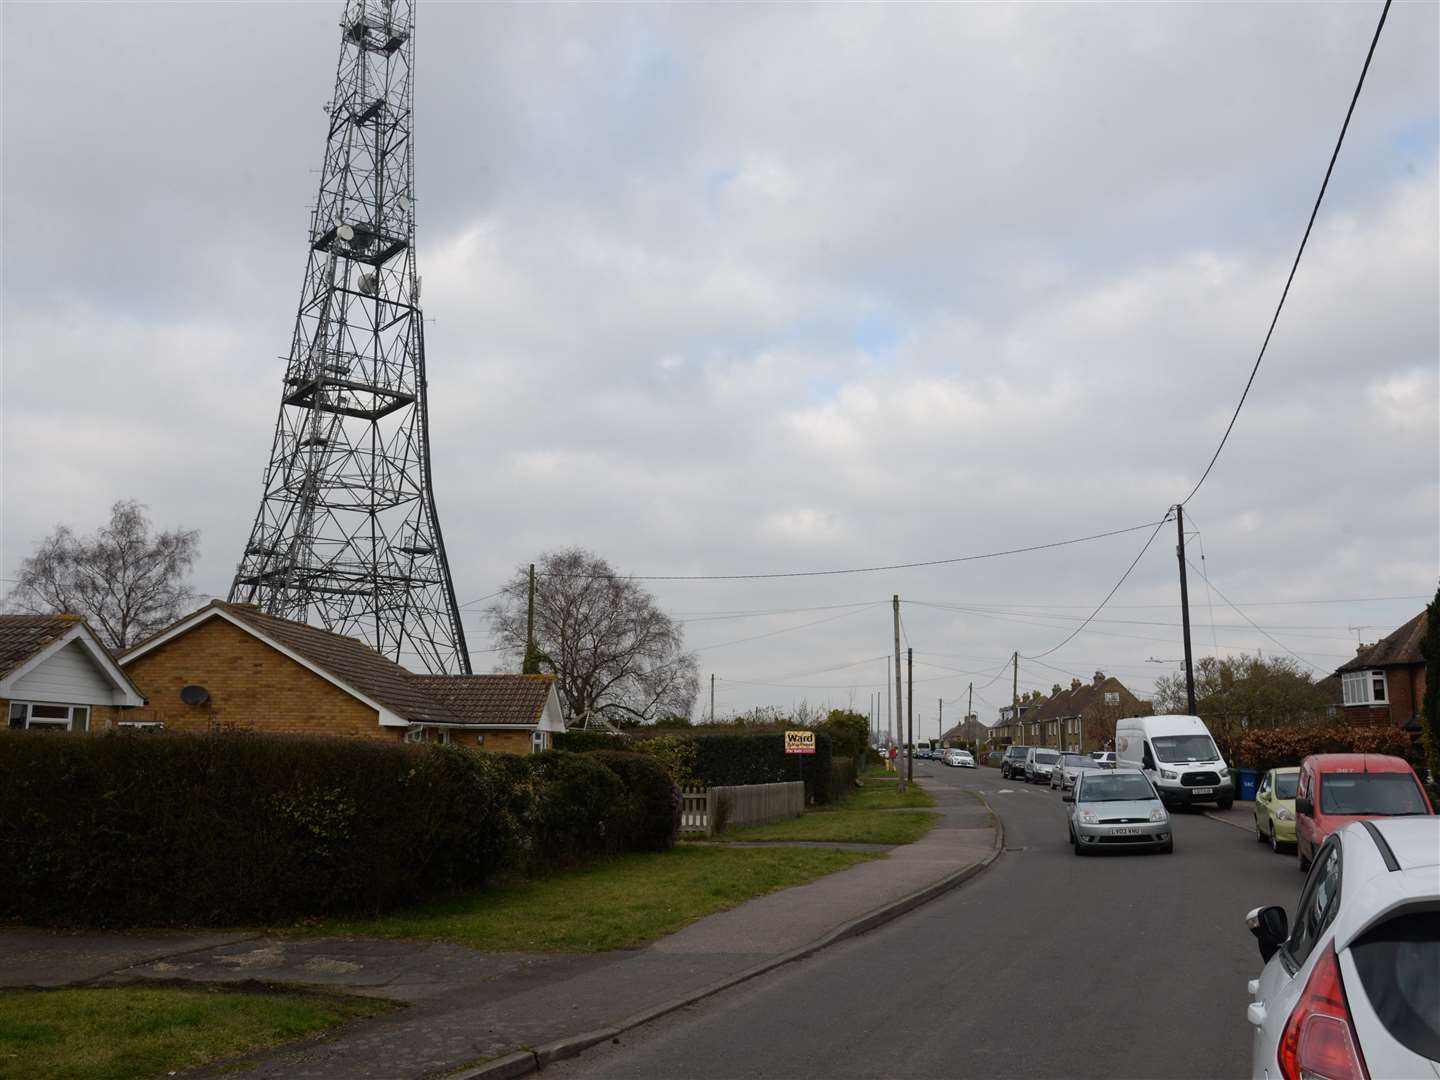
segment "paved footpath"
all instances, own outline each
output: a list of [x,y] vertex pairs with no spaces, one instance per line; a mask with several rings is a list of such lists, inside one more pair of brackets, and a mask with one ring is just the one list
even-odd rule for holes
[[304,1041],[224,1065],[223,1074],[271,1078],[345,1078],[349,1080],[410,1080],[446,1074],[470,1063],[481,1063],[464,1077],[521,1075],[644,1022],[884,923],[955,886],[993,861],[1001,845],[995,818],[973,792],[931,785],[943,820],[920,842],[891,849],[889,855],[706,917],[646,948],[580,956],[482,952],[447,943],[386,940],[276,937],[257,934],[64,935],[22,930],[0,931],[0,987],[90,985],[182,980],[214,984],[257,982],[299,984],[402,1001],[407,1007],[348,1027],[334,1037]]

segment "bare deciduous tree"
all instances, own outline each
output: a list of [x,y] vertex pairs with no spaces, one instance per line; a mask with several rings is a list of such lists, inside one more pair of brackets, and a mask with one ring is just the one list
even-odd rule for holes
[[[699,689],[698,666],[694,654],[683,651],[683,628],[656,607],[654,597],[634,581],[618,576],[604,559],[579,547],[544,554],[536,563],[534,650],[531,659],[541,670],[555,675],[562,705],[571,722],[582,723],[600,717],[617,726],[631,726],[665,717],[689,715]],[[519,667],[527,657],[528,568],[522,566],[487,611],[499,647]]]
[[16,585],[5,599],[8,609],[33,613],[63,612],[83,615],[109,646],[120,652],[178,618],[195,598],[186,581],[198,553],[199,531],[178,529],[153,535],[145,507],[135,500],[121,500],[112,505],[110,521],[90,536],[80,537],[63,524],[36,546],[35,552],[21,563]]

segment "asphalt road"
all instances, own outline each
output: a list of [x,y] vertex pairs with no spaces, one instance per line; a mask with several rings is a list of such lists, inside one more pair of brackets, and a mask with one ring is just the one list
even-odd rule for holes
[[1080,859],[1071,854],[1058,793],[1000,780],[995,769],[963,770],[917,762],[917,777],[979,789],[1004,822],[1007,852],[981,877],[883,928],[750,982],[544,1071],[562,1077],[746,1078],[753,1077],[978,1077],[1211,1078],[1248,1076],[1251,1039],[1246,1017],[1246,980],[1259,974],[1261,960],[1242,919],[1250,907],[1277,902],[1292,911],[1302,878],[1292,856],[1275,855],[1246,833],[1193,811],[1174,814],[1175,853],[1169,856],[1121,852]]

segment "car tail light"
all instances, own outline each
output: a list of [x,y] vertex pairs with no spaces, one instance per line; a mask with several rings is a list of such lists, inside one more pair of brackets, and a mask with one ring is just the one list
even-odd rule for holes
[[1278,1065],[1285,1080],[1369,1080],[1348,1007],[1337,958],[1332,945],[1328,946],[1311,973],[1300,999],[1286,1023],[1277,1052]]

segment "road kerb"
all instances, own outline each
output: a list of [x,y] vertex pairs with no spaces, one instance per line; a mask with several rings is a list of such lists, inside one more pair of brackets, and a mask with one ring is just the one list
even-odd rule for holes
[[1217,821],[1255,836],[1256,831],[1253,825],[1242,822],[1238,822],[1228,818],[1207,810],[1208,811],[1202,811],[1202,815],[1212,820]]
[[1004,824],[981,794],[977,792],[994,821],[994,841],[989,855],[937,881],[845,923],[806,945],[758,964],[746,970],[627,1017],[613,1026],[555,1040],[530,1051],[517,1052],[459,1073],[449,1074],[445,1080],[506,1080],[527,1074],[553,1062],[576,1056],[586,1049],[781,967],[808,957],[830,946],[868,932],[940,896],[983,872],[1004,852]]

